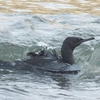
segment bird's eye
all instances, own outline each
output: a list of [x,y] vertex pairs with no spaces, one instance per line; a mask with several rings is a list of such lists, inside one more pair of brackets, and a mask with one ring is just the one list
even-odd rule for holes
[[75,43],[79,40],[76,39],[73,39],[72,42]]
[[80,38],[76,38],[78,39],[74,39],[73,42],[76,42],[74,43],[82,41],[84,39]]
[[82,38],[78,38],[77,41],[79,41],[84,40]]

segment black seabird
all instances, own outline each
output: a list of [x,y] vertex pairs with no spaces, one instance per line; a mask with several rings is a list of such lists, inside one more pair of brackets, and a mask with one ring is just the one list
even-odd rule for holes
[[[0,61],[0,68],[6,65],[6,66],[10,66],[10,68],[23,69],[27,69],[25,70],[29,69],[27,70],[32,69],[30,68],[36,66],[37,69],[38,67],[38,69],[47,71],[57,73],[55,72],[60,73],[74,73],[72,72],[77,73],[78,71],[79,70],[73,71],[68,71],[70,70],[66,71],[62,70],[62,66],[66,67],[67,69],[67,65],[65,64],[71,65],[75,64],[75,62],[73,58],[73,50],[82,43],[88,41],[92,40],[95,38],[82,39],[84,38],[76,37],[67,37],[64,41],[61,48],[61,57],[58,57],[56,53],[57,52],[53,52],[53,54],[51,55],[47,53],[46,54],[44,50],[43,50],[37,53],[35,52],[30,52],[26,55],[31,56],[30,58],[26,60],[18,61],[13,62],[13,64],[11,64],[8,62],[4,61]],[[48,69],[47,67],[47,64],[51,64],[52,67],[52,61],[54,66],[54,67],[51,68],[50,65]],[[55,61],[58,64],[56,65],[55,66]],[[43,66],[46,65],[45,67]],[[8,67],[3,67],[6,68]],[[15,66],[17,67],[14,67]],[[30,66],[32,67],[29,67]]]
[[[95,38],[82,39],[84,38],[76,37],[67,37],[64,41],[61,48],[61,57],[58,57],[56,53],[57,52],[53,52],[52,56],[51,56],[44,52],[46,51],[42,50],[39,52],[38,53],[34,52],[30,52],[26,55],[31,56],[31,58],[24,61],[26,63],[33,65],[42,66],[40,65],[51,64],[49,63],[57,61],[58,64],[56,66],[54,63],[53,67],[54,66],[52,69],[48,68],[47,69],[43,68],[43,70],[44,70],[56,73],[76,73],[80,70],[68,71],[70,70],[66,71],[62,70],[62,66],[67,68],[67,66],[75,64],[75,62],[73,58],[73,53],[74,49],[82,43],[88,41],[92,40]],[[55,67],[57,67],[59,68],[55,70]],[[41,67],[38,68],[41,69]]]

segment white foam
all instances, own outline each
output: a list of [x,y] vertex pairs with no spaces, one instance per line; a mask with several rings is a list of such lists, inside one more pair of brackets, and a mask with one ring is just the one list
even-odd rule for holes
[[46,46],[47,48],[47,44],[43,42],[38,42],[37,45],[40,46]]

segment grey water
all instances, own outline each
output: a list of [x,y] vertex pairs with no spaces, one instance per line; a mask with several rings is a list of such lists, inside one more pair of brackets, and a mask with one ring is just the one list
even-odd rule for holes
[[84,38],[95,37],[95,40],[84,43],[75,49],[74,54],[74,58],[76,63],[79,67],[82,71],[76,75],[61,74],[49,73],[46,72],[42,73],[38,71],[31,72],[27,71],[20,71],[6,70],[0,69],[0,100],[37,100],[35,99],[42,100],[85,100],[100,100],[100,46],[100,17],[96,15],[88,14],[87,13],[76,15],[77,14],[66,13],[50,15],[50,14],[46,15],[38,14],[5,14],[1,13],[0,16],[0,60],[8,61],[12,62],[16,60],[27,59],[27,58],[26,54],[31,51],[36,51],[41,49],[46,48],[49,50],[55,49],[59,56],[62,43],[65,38],[69,36],[76,36]]

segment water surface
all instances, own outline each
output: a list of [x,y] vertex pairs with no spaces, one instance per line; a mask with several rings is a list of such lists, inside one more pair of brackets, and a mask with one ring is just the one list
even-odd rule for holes
[[0,19],[0,60],[6,60],[12,62],[16,60],[27,59],[26,52],[38,50],[47,47],[49,51],[54,48],[57,52],[59,56],[62,43],[65,38],[69,36],[79,36],[83,38],[95,37],[95,40],[87,42],[81,45],[75,49],[74,53],[74,57],[77,64],[81,70],[80,74],[74,75],[60,74],[56,74],[44,72],[44,73],[37,71],[32,72],[26,71],[20,71],[4,70],[0,69],[0,98],[3,100],[27,100],[27,99],[31,100],[35,99],[42,100],[71,100],[100,100],[100,63],[100,53],[99,55],[100,49],[100,33],[99,1],[95,0],[95,2],[92,0],[75,0],[75,3],[71,0],[50,0],[46,1],[42,0],[35,1],[29,0],[20,0],[22,1],[16,0],[1,0]]

